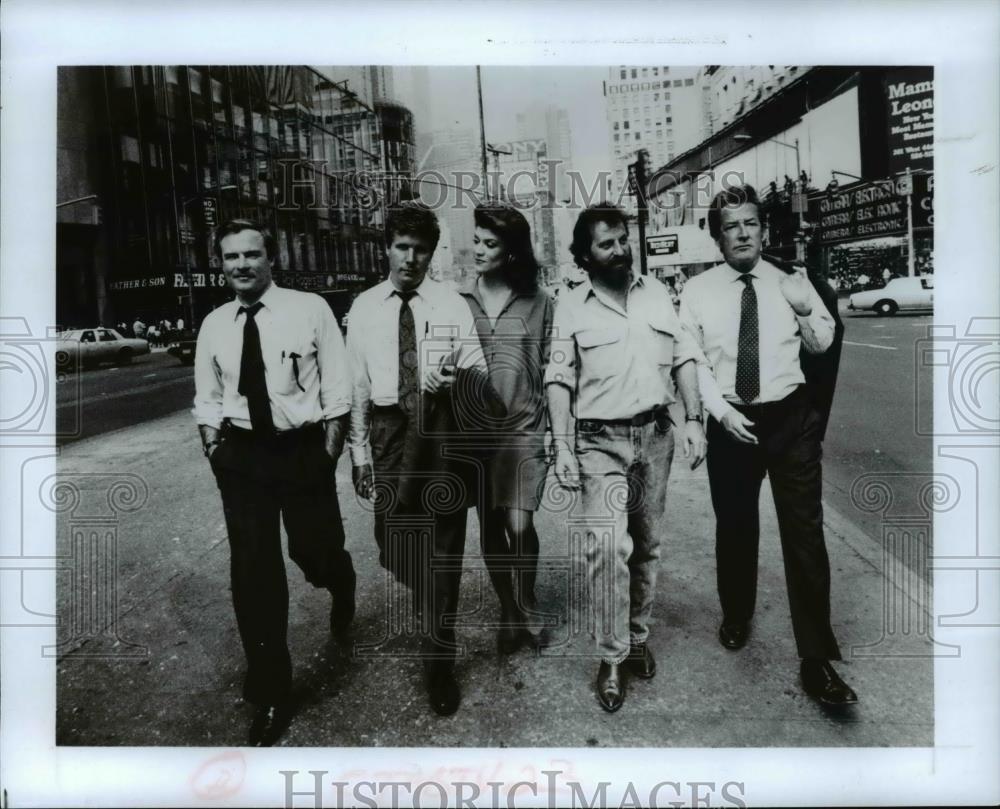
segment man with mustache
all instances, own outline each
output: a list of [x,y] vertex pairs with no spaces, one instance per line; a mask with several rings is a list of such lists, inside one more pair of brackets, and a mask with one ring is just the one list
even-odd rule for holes
[[280,288],[271,281],[276,245],[267,228],[248,220],[233,220],[219,227],[214,241],[226,278],[237,298],[207,315],[198,336],[195,361],[195,414],[203,444],[221,493],[231,553],[232,593],[238,626],[248,663],[242,696],[256,708],[249,736],[249,746],[271,746],[292,719],[292,666],[287,644],[288,594],[279,523],[283,519],[288,537],[289,555],[312,585],[332,592],[331,632],[344,643],[355,612],[355,571],[347,550],[335,484],[335,470],[347,433],[351,396],[348,360],[342,336],[329,306],[319,295]]
[[800,362],[800,348],[817,355],[827,350],[834,338],[834,321],[808,278],[804,266],[787,273],[761,258],[763,224],[755,190],[749,185],[720,190],[708,210],[708,227],[726,261],[689,280],[682,295],[681,319],[703,349],[710,365],[699,367],[700,388],[709,414],[707,467],[716,522],[717,585],[723,615],[718,638],[725,648],[736,651],[746,643],[756,600],[759,534],[758,502],[763,478],[768,475],[776,508],[794,636],[801,661],[800,673],[804,691],[824,705],[841,706],[857,702],[856,693],[841,680],[829,661],[841,658],[830,622],[830,572],[823,530],[821,444],[825,419],[810,399]]
[[600,663],[596,683],[597,700],[606,711],[615,712],[624,703],[626,671],[646,680],[653,677],[657,667],[647,641],[665,520],[667,481],[674,450],[673,424],[667,408],[674,400],[675,382],[685,409],[684,454],[696,468],[706,452],[695,366],[702,355],[692,339],[682,328],[666,287],[652,277],[634,274],[625,213],[613,205],[601,204],[584,209],[575,225],[571,250],[575,261],[590,278],[562,296],[554,314],[551,359],[544,376],[556,453],[555,473],[561,487],[581,492],[575,512],[585,523],[584,542]]

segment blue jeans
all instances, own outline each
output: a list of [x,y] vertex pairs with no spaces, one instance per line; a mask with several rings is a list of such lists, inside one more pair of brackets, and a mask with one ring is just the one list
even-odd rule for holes
[[592,608],[596,622],[595,637],[599,654],[606,663],[621,663],[628,654],[630,645],[647,641],[662,540],[664,534],[667,484],[674,448],[674,438],[669,418],[664,415],[641,427],[580,420],[577,426],[576,454],[580,467],[582,494],[574,521],[582,521]]

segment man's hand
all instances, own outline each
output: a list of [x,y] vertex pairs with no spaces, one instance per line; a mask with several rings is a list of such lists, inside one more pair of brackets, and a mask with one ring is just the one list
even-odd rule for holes
[[720,422],[722,426],[731,437],[738,442],[757,445],[758,443],[758,438],[749,431],[755,424],[733,408],[724,416]]
[[684,458],[691,458],[691,470],[696,469],[702,462],[705,458],[707,451],[707,442],[702,424],[698,421],[686,421],[684,440]]
[[566,490],[575,491],[582,489],[580,479],[579,466],[573,451],[564,444],[557,443],[554,469],[559,485]]
[[438,369],[431,368],[425,373],[423,383],[423,390],[432,395],[449,390],[454,383],[455,375],[455,367],[442,364]]
[[791,273],[784,274],[779,283],[782,292],[786,300],[798,316],[808,316],[812,312],[813,288],[804,267],[798,267]]
[[359,466],[353,466],[352,471],[352,477],[356,493],[360,497],[366,499],[372,499],[374,492],[374,481],[373,470],[371,464],[366,464]]

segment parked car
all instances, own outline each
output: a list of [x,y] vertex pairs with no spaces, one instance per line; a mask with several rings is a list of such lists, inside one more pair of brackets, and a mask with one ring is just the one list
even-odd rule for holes
[[197,338],[197,331],[186,329],[184,330],[175,330],[170,333],[167,343],[167,351],[185,365],[190,365],[194,363]]
[[98,327],[89,329],[76,329],[63,332],[58,337],[56,348],[56,362],[59,367],[74,367],[78,361],[81,366],[95,365],[106,362],[124,365],[130,363],[133,357],[150,353],[149,342],[144,339],[123,337],[117,330]]
[[849,298],[849,310],[870,310],[882,315],[892,315],[901,310],[913,310],[932,309],[934,282],[932,276],[893,278],[883,288],[854,293]]

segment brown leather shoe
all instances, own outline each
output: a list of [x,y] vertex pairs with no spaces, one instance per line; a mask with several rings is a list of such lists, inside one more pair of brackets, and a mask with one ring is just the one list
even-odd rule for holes
[[625,696],[625,686],[622,668],[619,664],[611,664],[601,661],[596,682],[596,693],[602,708],[611,713],[615,712],[622,706]]
[[651,651],[646,643],[632,645],[628,656],[625,661],[625,665],[628,669],[630,673],[642,679],[650,679],[654,677],[656,672],[656,663]]

